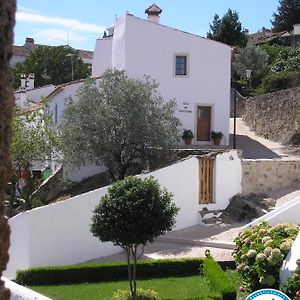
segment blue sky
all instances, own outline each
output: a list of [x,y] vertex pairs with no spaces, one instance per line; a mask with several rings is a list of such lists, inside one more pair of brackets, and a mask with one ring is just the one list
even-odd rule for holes
[[[95,40],[101,36],[105,28],[113,23],[116,17],[127,11],[141,18],[146,18],[144,11],[153,1],[135,0],[112,0],[108,1],[94,0],[77,1],[71,0],[44,0],[40,1],[34,0],[17,0],[17,20],[15,28],[15,45],[23,45],[26,37],[33,37],[36,43],[52,45],[59,45],[66,44],[69,40],[69,45],[75,48],[81,49],[94,50]],[[205,36],[213,19],[214,14],[219,14],[221,16],[230,8],[238,12],[243,27],[249,29],[250,32],[255,32],[263,27],[271,27],[270,19],[272,18],[272,14],[277,11],[279,0],[253,0],[249,1],[243,0],[187,0],[183,1],[175,0],[157,0],[156,2],[163,10],[161,17],[162,24],[193,33]]]

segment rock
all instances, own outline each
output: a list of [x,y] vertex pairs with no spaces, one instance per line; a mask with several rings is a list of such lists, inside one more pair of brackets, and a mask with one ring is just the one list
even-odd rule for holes
[[294,134],[291,138],[289,142],[289,144],[296,145],[300,145],[300,133],[295,133],[297,134]]

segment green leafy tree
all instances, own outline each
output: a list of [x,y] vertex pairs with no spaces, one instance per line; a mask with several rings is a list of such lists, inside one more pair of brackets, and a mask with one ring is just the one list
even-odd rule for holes
[[[17,63],[13,73],[14,87],[17,88],[20,86],[20,80],[21,74],[28,74],[32,73],[35,74],[35,87],[46,85],[51,83],[55,85],[78,79],[86,78],[90,75],[90,71],[88,67],[81,58],[78,51],[68,46],[60,46],[56,47],[44,46],[38,46],[25,60],[23,63]],[[72,74],[72,68],[73,70],[73,77]]]
[[104,75],[99,85],[94,81],[88,80],[78,92],[78,102],[71,101],[67,104],[61,129],[62,142],[65,146],[63,150],[65,159],[78,167],[86,163],[105,164],[112,180],[123,179],[128,169],[136,164],[143,165],[153,151],[159,149],[163,150],[168,149],[178,143],[179,133],[178,129],[179,121],[174,116],[176,105],[175,101],[164,102],[157,90],[158,85],[149,78],[142,80],[129,79],[123,72],[115,70],[109,70]]
[[[158,182],[152,178],[142,179],[135,177],[128,177],[123,180],[115,183],[109,188],[108,193],[103,197],[94,212],[92,219],[91,232],[103,242],[111,241],[114,245],[122,247],[125,251],[127,258],[129,282],[132,299],[136,299],[136,269],[137,261],[142,254],[144,248],[147,243],[152,243],[155,238],[171,230],[175,224],[175,219],[178,209],[172,201],[172,195],[165,190],[167,189],[161,189]],[[142,248],[139,253],[139,246]]]
[[10,153],[15,173],[13,176],[12,181],[14,183],[15,187],[12,195],[11,204],[13,204],[18,180],[18,175],[25,172],[28,174],[25,186],[24,187],[21,192],[21,196],[25,201],[25,209],[29,209],[32,208],[32,195],[38,183],[37,178],[33,178],[30,173],[30,169],[35,162],[42,162],[52,157],[56,152],[58,145],[58,137],[54,130],[52,130],[52,117],[46,114],[44,108],[36,109],[32,109],[28,108],[26,111],[15,110],[13,118],[13,130]]
[[289,31],[289,32],[293,30],[293,25],[295,24],[299,24],[300,22],[300,0],[280,0],[279,3],[278,9],[278,13],[274,13],[273,16],[273,22],[272,20],[273,30],[276,32],[285,31],[285,30]]
[[300,59],[300,47],[283,47],[279,53],[275,61],[271,64],[270,69],[272,72],[293,71],[299,71]]
[[210,30],[207,34],[207,37],[214,40],[233,46],[238,46],[242,47],[246,46],[247,42],[247,38],[245,33],[243,29],[237,12],[230,9],[228,9],[227,13],[221,18],[216,14],[214,17],[213,22],[210,26]]
[[246,70],[251,70],[251,78],[250,80],[251,86],[256,86],[260,83],[262,78],[265,74],[268,68],[268,54],[262,49],[254,45],[249,43],[245,48],[238,48],[236,59],[234,63],[234,70],[241,78],[246,79]]

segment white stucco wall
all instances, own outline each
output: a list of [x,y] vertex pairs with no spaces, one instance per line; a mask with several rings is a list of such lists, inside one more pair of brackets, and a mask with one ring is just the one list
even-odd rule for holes
[[4,277],[3,277],[1,278],[4,282],[5,287],[9,289],[11,294],[10,296],[10,300],[50,300],[52,299],[45,296],[27,288],[23,286],[19,285],[12,281]]
[[26,57],[26,56],[17,55],[13,55],[11,58],[9,63],[10,63],[11,68],[14,68],[17,63],[20,62],[21,62],[21,63],[25,61]]
[[93,60],[92,67],[92,77],[101,76],[107,69],[112,68],[112,37],[108,37],[104,39],[97,39],[96,42]]
[[26,97],[27,99],[36,103],[40,103],[42,99],[42,97],[46,97],[47,96],[55,89],[55,85],[51,84],[50,85],[42,86],[44,87],[37,88],[30,90],[26,91]]
[[259,218],[256,219],[243,227],[243,229],[245,229],[258,225],[260,222],[265,221],[272,225],[275,225],[283,223],[291,223],[300,224],[300,213],[299,215],[300,207],[300,196],[299,196],[294,199],[275,209]]
[[[293,271],[295,271],[297,267],[296,261],[298,260],[296,259],[300,259],[300,233],[299,233],[292,246],[289,253],[286,258],[280,270],[280,281],[281,285],[285,283],[289,276],[290,277],[292,275]],[[299,221],[298,224],[300,223]]]
[[63,175],[64,179],[67,179],[75,182],[79,182],[87,178],[101,173],[105,171],[107,169],[103,166],[97,166],[92,164],[90,165],[82,166],[78,169],[75,168],[70,166],[69,167],[65,165],[64,166],[63,171],[64,169]]
[[[146,74],[151,76],[160,84],[159,91],[165,100],[176,98],[178,108],[176,114],[181,121],[183,128],[192,129],[195,134],[197,130],[196,118],[197,105],[212,106],[212,113],[211,130],[224,132],[223,144],[229,144],[229,117],[231,58],[231,48],[227,45],[174,29],[141,19],[135,17],[129,14],[125,14],[116,21],[113,39],[112,52],[112,67],[123,70],[132,78],[139,78]],[[188,54],[188,76],[174,76],[174,63],[176,54]],[[96,45],[93,73],[94,77],[102,74],[103,69],[97,67],[96,62],[101,54]],[[111,58],[103,52],[108,60]]]
[[24,269],[35,266],[52,265],[63,265],[74,264],[86,261],[90,259],[113,254],[120,252],[120,248],[115,247],[110,243],[100,243],[98,239],[92,236],[89,230],[93,211],[103,195],[107,192],[107,187],[95,190],[94,191],[71,198],[65,201],[38,208],[33,210],[21,213],[9,220],[9,224],[11,228],[11,245],[9,251],[10,259],[4,275],[9,278],[13,278],[17,269]]
[[[92,212],[101,198],[107,192],[108,186],[71,198],[67,200],[22,213],[9,220],[12,233],[11,245],[9,250],[10,260],[4,275],[9,278],[14,277],[16,270],[35,266],[52,265],[62,265],[75,264],[99,257],[113,254],[122,251],[109,243],[101,243],[90,233],[89,228],[91,221]],[[177,163],[170,166],[141,176],[143,178],[152,176],[158,180],[160,184],[173,194],[173,200],[180,209],[176,221],[175,231],[202,223],[199,212],[205,205],[209,209],[224,208],[228,205],[230,197],[241,191],[241,179],[236,178],[241,172],[241,162],[236,155],[236,151],[232,149],[229,153],[219,154],[216,160],[216,184],[216,189],[221,189],[221,193],[216,190],[216,195],[222,195],[215,204],[199,205],[199,160],[194,157]],[[233,177],[231,171],[237,174]],[[228,168],[228,173],[224,170]],[[232,161],[231,156],[235,158]]]

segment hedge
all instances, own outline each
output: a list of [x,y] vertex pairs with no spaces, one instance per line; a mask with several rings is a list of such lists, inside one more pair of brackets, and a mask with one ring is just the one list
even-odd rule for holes
[[236,299],[237,293],[235,287],[232,282],[228,279],[227,275],[222,271],[221,267],[217,262],[212,259],[205,259],[203,265],[203,272],[205,277],[209,280],[211,285],[213,289],[217,291],[223,296],[222,300],[231,300]]
[[[123,263],[111,263],[109,264],[98,264],[65,266],[45,267],[32,268],[27,270],[18,271],[16,277],[16,282],[22,285],[50,285],[93,282],[98,282],[122,280],[128,280],[128,273],[127,264]],[[197,258],[193,259],[173,259],[149,260],[139,261],[137,268],[137,279],[155,278],[198,275],[202,274],[202,266],[205,259],[201,258]]]

